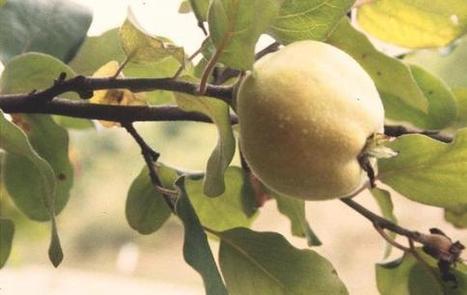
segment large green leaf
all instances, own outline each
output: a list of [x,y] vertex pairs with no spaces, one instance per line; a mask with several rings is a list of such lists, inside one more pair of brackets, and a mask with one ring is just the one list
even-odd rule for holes
[[[366,70],[373,80],[381,95],[385,106],[392,103],[401,106],[398,108],[394,107],[386,111],[386,116],[391,119],[394,117],[401,117],[399,112],[408,107],[418,110],[426,114],[428,110],[428,101],[416,81],[409,67],[397,59],[390,57],[375,49],[366,36],[355,29],[346,18],[343,18],[328,39],[327,42],[341,49],[353,57]],[[405,116],[404,120],[412,122],[411,116]]]
[[275,39],[284,44],[287,44],[295,41],[311,39],[314,40],[324,40],[334,28],[338,22],[346,13],[351,7],[355,0],[286,0],[281,8],[278,16],[270,27],[268,31]]
[[184,64],[185,57],[183,48],[175,46],[168,38],[152,36],[145,32],[143,28],[139,25],[130,10],[127,19],[120,28],[119,32],[121,41],[122,47],[128,57],[131,61],[144,63],[149,62],[156,62],[164,59],[168,57],[172,57],[179,61],[180,64]]
[[0,268],[2,268],[5,264],[10,254],[11,250],[14,233],[15,227],[14,228],[14,223],[10,219],[0,218],[0,250],[1,248],[0,255]]
[[[69,77],[73,77],[75,74],[71,68],[59,60],[49,55],[40,53],[27,53],[15,57],[6,65],[0,79],[0,93],[4,94],[19,93],[28,93],[35,89],[45,89],[52,86],[54,80],[63,72]],[[54,116],[54,120],[61,125],[65,127],[78,128],[87,128],[93,126],[92,121],[59,116]],[[79,99],[78,95],[74,93],[66,93],[61,96],[72,99]]]
[[49,220],[51,216],[49,211],[51,203],[55,196],[56,184],[56,177],[54,172],[50,165],[41,157],[37,153],[32,147],[23,131],[4,117],[3,113],[0,112],[0,148],[7,152],[3,164],[3,168],[2,172],[4,185],[17,207],[26,215],[31,219],[43,221]]
[[453,90],[454,95],[456,99],[458,108],[458,112],[456,122],[459,127],[463,127],[467,126],[467,87],[465,88],[458,88]]
[[434,295],[459,295],[467,293],[467,267],[463,264],[458,264],[456,269],[452,270],[455,276],[458,284],[457,289],[453,284],[442,280],[436,265],[436,261],[421,251],[417,250],[419,255],[429,264],[426,265],[419,262],[411,253],[407,253],[399,259],[385,264],[376,264],[376,279],[378,289],[381,295],[423,295],[427,294]]
[[464,229],[467,228],[467,205],[466,205],[458,207],[445,209],[445,219],[456,227]]
[[189,2],[194,13],[199,22],[202,22],[207,20],[207,16],[210,2],[210,0],[189,0]]
[[[127,220],[130,226],[142,234],[150,234],[158,230],[167,220],[171,214],[171,210],[167,205],[162,194],[154,188],[154,187],[149,176],[149,171],[147,167],[144,167],[138,176],[134,180],[130,187],[127,198],[125,211]],[[158,166],[157,171],[163,186],[170,189],[173,189],[172,185],[177,177],[176,171],[164,166]]]
[[[49,163],[54,172],[56,179],[56,187],[54,204],[55,206],[55,214],[59,214],[63,210],[69,199],[74,177],[73,168],[68,155],[69,140],[68,133],[65,129],[56,124],[49,115],[34,115],[18,114],[13,116],[20,125],[27,136],[29,141],[36,152]],[[11,169],[14,169],[15,163],[11,163]],[[20,169],[21,167],[16,168]]]
[[208,243],[206,235],[198,217],[195,212],[186,193],[184,186],[185,177],[181,176],[176,183],[180,193],[178,201],[175,210],[177,215],[183,223],[185,232],[183,251],[185,261],[197,271],[202,277],[207,295],[223,295],[228,293],[225,287]]
[[317,236],[310,227],[305,214],[305,201],[280,195],[276,193],[270,194],[276,199],[278,210],[284,215],[288,217],[291,223],[291,231],[294,236],[302,237],[306,238],[309,246],[317,246],[321,245],[321,242]]
[[71,59],[84,38],[92,20],[91,12],[86,8],[72,1],[62,0],[9,0],[0,10],[0,60],[4,63],[8,62],[13,56],[26,52],[34,51],[47,53],[67,62]]
[[235,69],[246,70],[251,68],[255,59],[255,45],[260,35],[264,33],[278,13],[283,0],[212,0],[209,8],[208,19],[210,35],[217,50],[222,52],[219,60],[226,65]]
[[88,36],[83,43],[76,55],[68,65],[77,73],[83,75],[91,75],[99,68],[103,65],[112,60],[123,61],[125,58],[125,53],[121,47],[119,33],[119,29],[115,28],[105,32],[98,36]]
[[438,47],[445,46],[467,31],[467,2],[464,0],[377,0],[361,6],[358,11],[357,18],[359,23],[363,29],[382,40],[405,47],[411,48]]
[[329,38],[328,42],[340,48],[355,58],[370,75],[374,81],[382,98],[386,114],[389,119],[409,122],[421,128],[438,129],[449,126],[456,117],[456,101],[448,86],[441,80],[419,67],[406,65],[397,59],[388,56],[376,50],[366,36],[354,29],[346,19],[342,19],[335,31]]
[[[58,142],[58,155],[52,155],[53,151],[44,151],[44,139],[35,137],[45,133],[38,127],[34,131],[34,135],[30,138],[46,157],[50,158],[53,167],[33,149],[25,133],[18,127],[6,119],[0,110],[0,149],[6,151],[2,169],[2,182],[16,206],[30,219],[41,221],[51,220],[51,238],[48,252],[50,261],[56,267],[60,264],[63,258],[63,254],[56,226],[55,216],[58,211],[55,205],[62,206],[59,210],[63,208],[68,198],[68,190],[71,185],[72,171],[67,158],[67,138],[65,133],[58,131],[56,126],[45,123],[46,129],[50,128],[51,138]],[[58,169],[62,174],[55,174],[53,168]],[[69,182],[65,181],[67,176],[71,176]],[[64,182],[57,185],[57,179]],[[30,132],[35,128],[31,126]],[[40,126],[44,126],[40,121]],[[61,199],[56,199],[58,195]]]
[[[63,72],[69,77],[75,76],[74,71],[68,66],[61,61],[47,54],[33,52],[19,55],[12,59],[5,67],[1,77],[0,86],[0,90],[3,94],[20,93],[26,93],[35,90],[44,89],[52,86],[54,80]],[[72,98],[78,98],[76,95]]]
[[461,126],[467,126],[467,79],[465,78],[467,74],[467,37],[464,37],[454,46],[448,52],[435,50],[419,50],[405,56],[404,60],[411,63],[414,63],[426,69],[442,78],[453,90],[455,97],[457,101],[458,109],[457,123]]
[[389,95],[383,95],[383,99],[385,110],[388,114],[391,114],[391,119],[399,121],[408,121],[419,127],[426,129],[441,129],[450,126],[457,119],[457,106],[455,97],[451,90],[442,80],[416,65],[410,65],[409,68],[418,86],[419,86],[429,103],[428,110],[428,114],[407,104],[402,100],[397,97]]
[[467,205],[467,182],[463,178],[467,173],[467,129],[461,129],[457,134],[454,141],[449,144],[443,143],[422,135],[411,135],[401,136],[388,146],[394,150],[399,152],[398,156],[390,159],[381,159],[378,164],[379,172],[378,178],[385,183],[406,197],[412,200],[429,205],[447,208],[454,208]]
[[463,37],[447,51],[446,49],[442,50],[429,49],[423,50],[417,50],[404,56],[404,61],[417,64],[442,78],[451,88],[467,88],[467,80],[465,77],[467,74],[467,37]]
[[271,295],[306,294],[348,294],[347,290],[330,263],[315,252],[310,250],[302,250],[295,248],[282,236],[276,233],[268,232],[256,232],[243,228],[237,228],[225,232],[217,233],[221,239],[219,254],[219,263],[230,294],[235,295],[258,294],[258,293]]
[[192,176],[187,178],[185,184],[187,193],[194,208],[202,224],[209,228],[217,231],[221,231],[237,227],[249,227],[253,220],[253,216],[249,217],[244,213],[243,195],[244,175],[242,169],[238,167],[229,167],[225,172],[225,191],[219,196],[215,198],[208,198],[203,192],[203,185],[201,177]]
[[[220,100],[203,96],[194,96],[182,93],[175,93],[175,98],[178,106],[184,110],[204,113],[211,118],[216,125],[218,131],[219,137],[217,144],[208,160],[204,182],[204,194],[211,197],[218,196],[223,193],[225,189],[224,174],[233,157],[235,150],[235,140],[230,122],[229,107],[226,103]],[[193,80],[192,78],[186,77],[185,79]]]

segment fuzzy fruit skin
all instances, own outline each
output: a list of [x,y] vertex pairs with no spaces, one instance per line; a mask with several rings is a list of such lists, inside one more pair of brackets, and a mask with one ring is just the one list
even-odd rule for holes
[[365,176],[358,162],[357,157],[364,147],[368,137],[377,132],[382,133],[384,128],[384,111],[382,103],[373,81],[355,60],[342,51],[330,45],[315,41],[300,41],[288,45],[277,52],[269,54],[255,63],[253,71],[247,75],[238,89],[237,100],[237,110],[240,128],[240,143],[245,159],[256,176],[269,188],[279,193],[293,197],[309,200],[323,200],[344,197],[360,187]]

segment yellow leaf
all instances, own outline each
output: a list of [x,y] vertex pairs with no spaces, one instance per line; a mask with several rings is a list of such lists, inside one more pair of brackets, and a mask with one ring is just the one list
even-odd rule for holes
[[409,48],[416,48],[437,47],[446,46],[467,31],[467,1],[463,0],[381,0],[379,1],[373,1],[360,7],[357,16],[358,21],[364,30],[384,41],[392,43]]
[[[98,90],[94,91],[94,95],[90,100],[91,103],[113,105],[146,105],[144,94],[140,93],[136,94],[126,89],[106,89],[102,90]],[[93,75],[93,77],[111,77],[115,75],[119,68],[119,63],[116,61],[110,61],[97,70]],[[117,122],[107,121],[100,120],[99,122],[105,127],[111,127],[121,125]],[[124,77],[122,73],[117,76],[120,78]]]

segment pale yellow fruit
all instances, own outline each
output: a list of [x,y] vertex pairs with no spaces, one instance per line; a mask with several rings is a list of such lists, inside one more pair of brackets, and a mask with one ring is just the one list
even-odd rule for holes
[[378,93],[372,80],[356,61],[344,52],[330,45],[315,41],[299,41],[291,44],[274,53],[268,55],[258,61],[239,87],[237,98],[237,109],[240,127],[240,144],[246,160],[257,177],[272,190],[285,195],[310,200],[320,200],[344,197],[360,187],[366,175],[360,166],[357,159],[365,145],[368,137],[375,133],[382,133],[384,126],[384,110]]

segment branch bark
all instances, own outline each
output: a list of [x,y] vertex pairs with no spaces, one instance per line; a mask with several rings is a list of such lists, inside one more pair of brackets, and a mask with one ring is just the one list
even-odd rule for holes
[[398,137],[403,135],[412,134],[421,134],[442,142],[448,143],[452,142],[453,138],[452,136],[440,134],[438,131],[425,130],[421,130],[408,128],[404,126],[400,126],[386,125],[385,128],[385,134],[392,137]]
[[140,147],[142,155],[148,168],[150,178],[155,190],[159,191],[163,196],[166,203],[173,213],[175,210],[175,205],[176,201],[174,197],[170,194],[169,190],[165,189],[162,185],[161,181],[155,167],[156,162],[159,157],[159,153],[158,153],[150,147],[136,130],[131,122],[121,122],[121,124],[133,138]]
[[[9,100],[22,101],[31,101],[31,103],[42,103],[50,101],[64,93],[69,92],[74,92],[79,94],[82,99],[87,99],[91,97],[94,90],[109,89],[127,89],[133,92],[140,92],[156,90],[165,90],[181,92],[194,95],[198,95],[199,84],[177,80],[170,78],[118,78],[110,77],[102,78],[79,76],[66,80],[61,75],[50,88],[40,91],[34,91],[30,93],[21,94],[0,95],[0,107]],[[233,95],[233,87],[229,86],[223,86],[207,84],[205,95],[222,100],[229,104]]]
[[[175,106],[129,106],[113,105],[93,104],[86,101],[76,101],[67,99],[57,98],[49,102],[36,102],[27,97],[6,99],[5,97],[0,97],[0,108],[6,113],[32,113],[61,115],[71,117],[87,119],[94,119],[119,122],[124,121],[134,122],[137,121],[184,121],[207,122],[213,122],[210,118],[200,113],[194,112],[186,112]],[[238,120],[236,116],[232,115],[231,120],[232,124],[236,124]]]

